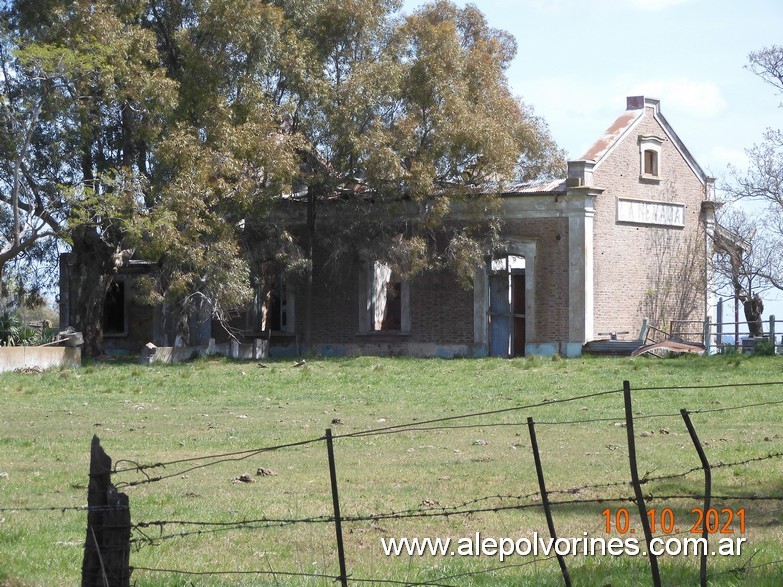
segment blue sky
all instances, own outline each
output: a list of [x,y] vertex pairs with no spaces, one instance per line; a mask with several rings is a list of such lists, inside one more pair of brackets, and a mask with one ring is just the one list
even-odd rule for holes
[[[491,26],[511,32],[518,42],[518,54],[508,73],[511,89],[547,121],[554,138],[571,158],[579,158],[625,108],[625,96],[640,95],[661,99],[661,111],[707,173],[720,179],[729,163],[745,166],[744,150],[760,139],[765,127],[783,127],[782,96],[746,69],[748,52],[770,45],[783,43],[783,2],[776,0],[477,0],[472,2],[485,14]],[[406,0],[404,9],[407,13],[424,2]]]

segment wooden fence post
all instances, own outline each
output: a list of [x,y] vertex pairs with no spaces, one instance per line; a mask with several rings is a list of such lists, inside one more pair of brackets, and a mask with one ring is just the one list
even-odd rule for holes
[[82,569],[82,587],[130,587],[130,512],[128,496],[117,491],[110,481],[112,460],[101,447],[99,438],[95,434],[92,439],[88,495],[87,531]]

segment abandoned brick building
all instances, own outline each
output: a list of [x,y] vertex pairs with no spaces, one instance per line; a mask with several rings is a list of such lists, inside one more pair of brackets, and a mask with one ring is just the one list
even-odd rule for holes
[[[354,263],[342,268],[338,285],[315,270],[313,277],[311,345],[314,352],[324,355],[376,354],[455,357],[460,356],[579,355],[586,342],[618,332],[636,336],[645,318],[662,328],[672,320],[704,321],[709,307],[711,235],[715,227],[714,181],[702,170],[661,113],[659,100],[630,96],[626,110],[580,159],[568,161],[568,178],[544,184],[510,186],[502,195],[504,254],[476,272],[472,290],[457,285],[455,278],[443,273],[428,273],[409,281],[397,281],[388,266],[376,263]],[[295,354],[303,350],[302,287],[280,281],[262,313],[257,307],[245,315],[243,324],[250,339],[266,331],[272,354]],[[110,296],[105,348],[138,352],[146,341],[173,344],[159,329],[159,312],[133,302],[131,273],[119,276]],[[197,332],[209,339],[213,331],[207,321]]]

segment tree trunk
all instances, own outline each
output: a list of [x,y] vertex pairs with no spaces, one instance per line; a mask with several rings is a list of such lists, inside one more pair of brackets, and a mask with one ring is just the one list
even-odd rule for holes
[[83,353],[85,357],[95,357],[103,354],[103,312],[105,299],[111,280],[111,276],[107,275],[99,266],[74,250],[70,274],[72,286],[71,326],[83,333],[84,343]]
[[82,228],[73,230],[73,251],[69,262],[70,268],[71,292],[70,325],[83,334],[84,341],[83,356],[88,357],[96,357],[103,354],[103,320],[105,299],[113,278],[126,259],[130,257],[130,252],[113,248],[104,242],[96,231],[90,228]]
[[304,345],[306,352],[311,352],[312,348],[313,298],[314,247],[316,224],[316,201],[317,195],[313,185],[308,189],[307,212],[307,249],[306,253],[309,261],[309,266],[306,277],[305,290],[305,322]]

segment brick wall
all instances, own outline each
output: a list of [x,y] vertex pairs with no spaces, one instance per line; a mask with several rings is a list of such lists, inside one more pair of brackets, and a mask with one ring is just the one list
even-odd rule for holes
[[[666,135],[648,108],[639,124],[620,142],[595,171],[593,185],[606,190],[597,198],[594,237],[595,334],[613,331],[629,331],[632,335],[638,333],[643,319],[649,313],[651,298],[670,298],[669,307],[658,314],[670,318],[682,314],[673,301],[676,292],[664,292],[663,284],[677,281],[687,262],[699,277],[703,277],[705,269],[703,228],[700,219],[701,202],[705,199],[704,187],[669,139],[661,145],[660,164],[660,182],[641,180],[638,135],[656,135],[662,137]],[[685,229],[616,223],[616,197],[625,197],[685,204]],[[702,287],[701,296],[691,301],[684,310],[697,320],[704,319],[704,295]],[[696,267],[681,254],[689,242],[699,247],[702,253]],[[667,329],[669,324],[652,324]]]
[[[473,341],[473,291],[460,286],[452,274],[439,272],[429,272],[414,279],[410,285],[410,334],[380,332],[364,333],[360,331],[360,308],[362,289],[367,287],[367,276],[359,260],[344,259],[339,267],[323,267],[324,252],[317,252],[313,282],[313,305],[312,342],[315,348],[327,348],[354,353],[402,355],[411,353],[409,346],[415,345],[472,347]],[[300,284],[297,289],[297,332],[300,342],[305,338],[305,288]]]
[[[312,344],[343,345],[353,343],[359,330],[359,297],[360,277],[357,263],[346,260],[339,267],[325,266],[326,256],[325,251],[315,251],[312,303],[313,312],[312,329]],[[306,290],[301,284],[297,289],[296,305],[297,333],[301,341],[304,341],[306,313]]]
[[568,341],[569,285],[568,218],[563,217],[524,219],[507,222],[503,232],[521,239],[536,239],[535,296],[535,336],[525,342],[530,343],[564,343]]
[[[358,260],[345,259],[340,267],[323,268],[325,253],[317,251],[313,284],[313,321],[312,342],[315,348],[329,348],[369,354],[410,354],[423,347],[427,353],[436,353],[439,347],[464,348],[469,354],[473,346],[474,326],[474,288],[461,286],[450,272],[429,272],[415,278],[410,284],[410,334],[388,333],[361,333],[359,319],[362,288],[366,288],[366,275]],[[537,253],[535,277],[535,335],[528,343],[568,342],[568,219],[564,217],[537,219],[517,219],[506,223],[504,233],[523,240],[535,240]],[[297,331],[300,341],[304,340],[305,314],[305,289],[300,285],[297,289]]]
[[454,276],[445,272],[429,272],[411,282],[410,303],[410,311],[412,339],[417,342],[464,345],[472,345],[474,312],[472,283],[468,289],[457,282]]

